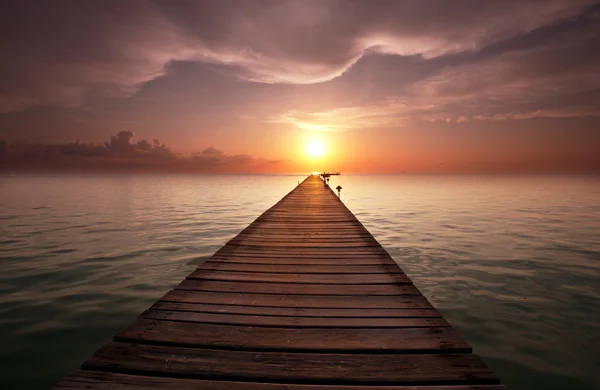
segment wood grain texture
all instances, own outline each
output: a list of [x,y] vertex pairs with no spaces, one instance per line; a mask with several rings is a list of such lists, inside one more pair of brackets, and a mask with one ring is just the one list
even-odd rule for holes
[[369,256],[371,257],[351,257],[347,258],[342,256],[331,258],[319,258],[303,256],[238,256],[234,255],[230,256],[218,255],[213,255],[207,262],[231,263],[254,264],[277,265],[339,265],[337,266],[353,265],[357,266],[364,265],[369,265],[374,266],[383,265],[398,266],[392,259],[383,256],[379,257]]
[[390,318],[384,317],[377,318],[363,317],[321,317],[299,316],[286,316],[228,313],[176,311],[164,310],[147,310],[139,317],[150,319],[185,322],[215,324],[240,325],[270,327],[313,328],[402,328],[435,327],[447,327],[451,326],[442,318],[412,317],[394,317]]
[[351,274],[367,275],[368,274],[403,274],[400,268],[394,264],[362,265],[332,264],[334,265],[306,264],[261,264],[215,261],[207,261],[198,267],[198,271],[213,271],[278,273],[295,274],[309,275],[314,274],[332,274],[336,275]]
[[496,377],[475,354],[335,354],[241,351],[185,348],[121,343],[109,343],[99,350],[82,368],[91,370],[104,369],[114,372],[148,374],[156,373],[165,375],[192,378],[208,378],[212,377],[235,380],[270,381],[292,383],[320,383],[325,384],[333,382],[350,385],[355,384],[463,384],[471,383],[486,384],[498,383]]
[[[175,389],[182,390],[347,390],[348,386],[340,385],[302,385],[256,382],[241,382],[216,380],[186,379],[151,376],[121,374],[90,371],[78,371],[66,377],[56,387],[62,389],[82,390],[86,389],[93,390],[171,390]],[[378,386],[361,385],[350,388],[353,390],[506,390],[506,386],[498,385],[462,385],[440,386]]]
[[410,295],[419,296],[421,294],[415,286],[410,284],[366,284],[356,285],[334,284],[262,283],[261,282],[227,281],[202,280],[186,279],[179,284],[176,288],[182,290],[206,291],[221,292],[236,292],[240,293],[255,294],[312,295],[386,295],[391,296]]
[[427,309],[433,306],[422,296],[374,296],[370,295],[362,296],[343,296],[321,295],[292,295],[270,294],[253,294],[183,290],[176,289],[168,292],[160,301],[193,303],[226,304],[249,306],[264,306],[280,308],[287,307],[292,309],[301,308],[346,309],[389,309],[393,310],[406,309]]
[[165,345],[189,347],[252,350],[323,352],[339,351],[395,353],[423,351],[434,353],[452,352],[457,353],[467,353],[472,350],[451,327],[429,328],[337,328],[324,329],[316,328],[293,328],[259,327],[239,325],[209,324],[157,320],[142,318],[138,318],[133,324],[115,336],[115,340],[147,344]]
[[187,277],[187,279],[244,282],[281,283],[331,285],[364,285],[387,284],[412,284],[411,280],[403,273],[363,274],[315,274],[293,273],[242,272],[234,272],[222,270],[212,270],[200,269],[195,271]]
[[[354,308],[317,308],[291,307],[287,306],[279,307],[273,307],[257,305],[211,304],[201,303],[196,303],[174,302],[166,300],[159,300],[149,309],[158,310],[211,313],[234,314],[240,314],[266,316],[307,317],[332,318],[345,318],[349,317],[356,318],[396,318],[425,317],[430,318],[441,317],[440,313],[434,309],[394,309],[386,308],[382,309]],[[166,297],[162,299],[170,299]]]
[[387,252],[319,178],[311,176],[255,220],[115,337],[82,366],[83,370],[63,378],[55,389],[137,390],[166,389],[255,390],[376,390],[504,390],[495,376],[452,327],[417,289]]
[[215,254],[235,255],[274,255],[281,256],[298,255],[309,256],[318,258],[345,257],[385,256],[390,256],[381,246],[348,248],[344,247],[304,248],[299,246],[279,247],[244,245],[226,245]]

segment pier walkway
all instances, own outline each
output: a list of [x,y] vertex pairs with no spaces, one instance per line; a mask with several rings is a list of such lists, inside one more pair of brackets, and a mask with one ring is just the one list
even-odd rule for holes
[[62,379],[55,389],[128,389],[295,390],[375,389],[381,386],[389,390],[504,390],[493,373],[419,291],[388,254],[318,176],[310,176],[229,242],[101,349],[76,372]]

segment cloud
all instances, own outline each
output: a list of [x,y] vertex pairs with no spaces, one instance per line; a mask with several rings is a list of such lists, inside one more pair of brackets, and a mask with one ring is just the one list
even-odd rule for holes
[[187,58],[193,43],[177,31],[176,26],[141,2],[120,2],[110,1],[99,3],[72,1],[58,1],[53,4],[26,0],[12,3],[3,12],[4,38],[0,44],[2,55],[0,69],[2,76],[0,102],[0,113],[40,105],[52,105],[69,107],[78,106],[91,96],[131,96],[145,83],[164,74],[166,64],[174,60]]
[[291,110],[267,120],[267,123],[283,123],[292,124],[301,129],[316,131],[342,131],[378,127],[402,127],[408,118],[409,108],[405,102],[391,98],[376,103],[359,106],[352,106],[339,108],[323,111],[312,112],[296,110]]
[[218,166],[228,165],[233,164],[247,164],[252,163],[254,159],[249,155],[245,154],[233,155],[227,155],[223,153],[223,151],[215,149],[214,147],[209,147],[201,152],[192,154],[188,161],[195,163],[199,163],[203,165]]
[[79,170],[120,171],[124,170],[147,171],[188,172],[212,172],[216,173],[239,172],[250,172],[261,169],[265,164],[279,164],[285,161],[270,161],[263,159],[257,159],[245,154],[233,155],[227,155],[223,151],[209,147],[200,152],[186,156],[175,153],[169,146],[157,139],[150,141],[144,140],[133,142],[134,134],[129,131],[122,131],[111,137],[110,141],[103,143],[85,143],[80,141],[64,144],[45,145],[41,144],[11,145],[4,141],[0,141],[0,170],[27,170],[31,169],[42,170],[54,169],[65,170]]
[[19,0],[4,6],[0,22],[2,39],[0,45],[0,112],[9,112],[37,106],[75,107],[97,97],[126,97],[135,94],[144,84],[165,74],[172,61],[191,61],[224,66],[235,76],[248,81],[266,83],[307,84],[327,81],[342,75],[367,53],[404,56],[417,55],[427,58],[478,49],[579,14],[592,0],[490,1],[468,0],[450,3],[443,0],[405,1],[248,1],[190,2],[117,1],[87,2],[72,0],[58,0],[54,2]]
[[[505,49],[498,54],[472,57],[440,68],[429,75],[397,90],[394,96],[369,97],[351,106],[321,110],[289,110],[268,119],[273,122],[290,123],[302,129],[340,131],[358,128],[399,127],[415,121],[468,123],[474,121],[496,121],[541,118],[572,118],[600,116],[600,57],[600,29],[594,17],[587,17],[582,20],[567,23],[559,28],[555,26],[537,37],[523,37],[517,47],[511,50]],[[535,44],[522,44],[536,39]]]
[[[521,119],[539,117],[572,117],[600,115],[600,105],[594,103],[600,98],[600,54],[596,48],[600,45],[600,30],[595,26],[587,25],[570,32],[558,40],[532,49],[510,51],[495,57],[443,69],[442,71],[417,82],[408,89],[411,101],[428,101],[434,109],[422,112],[426,120],[457,120],[461,118],[488,119]],[[575,39],[571,36],[573,32],[578,32],[579,39]]]

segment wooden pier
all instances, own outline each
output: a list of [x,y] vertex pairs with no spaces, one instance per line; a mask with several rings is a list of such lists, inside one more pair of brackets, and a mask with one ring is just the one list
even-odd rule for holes
[[128,389],[293,390],[375,389],[381,386],[390,390],[505,390],[492,372],[432,306],[382,247],[317,175],[309,177],[230,241],[208,260],[103,347],[76,372],[62,379],[55,389]]

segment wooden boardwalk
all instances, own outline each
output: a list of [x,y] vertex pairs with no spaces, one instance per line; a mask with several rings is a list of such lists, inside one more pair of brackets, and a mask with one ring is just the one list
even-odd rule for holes
[[474,390],[504,390],[495,376],[432,306],[372,236],[317,176],[309,176],[306,180],[229,242],[195,271],[83,364],[81,370],[62,379],[55,389],[127,389],[298,390],[374,389],[383,385],[385,389]]

